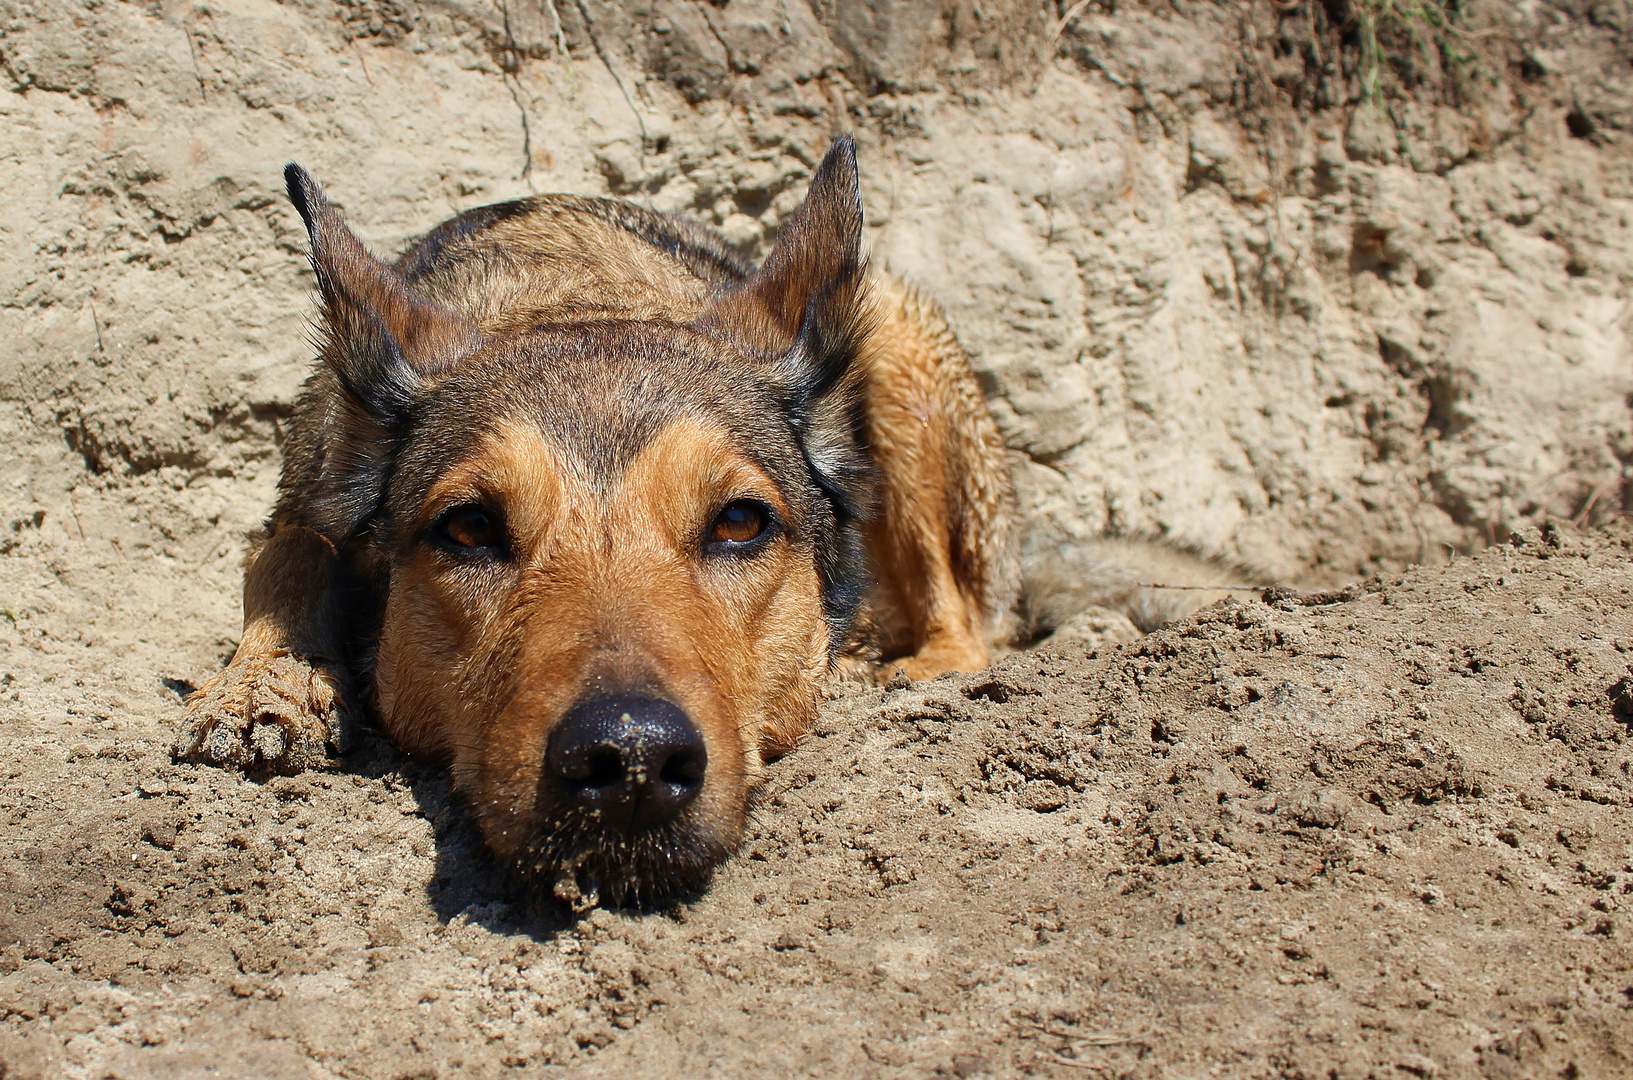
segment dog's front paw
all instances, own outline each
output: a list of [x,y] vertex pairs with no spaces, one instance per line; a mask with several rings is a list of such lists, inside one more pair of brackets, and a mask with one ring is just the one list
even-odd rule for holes
[[285,652],[236,660],[187,699],[185,717],[175,743],[175,755],[182,760],[295,774],[323,763],[330,751],[343,750],[349,723],[339,670],[329,664],[304,660]]

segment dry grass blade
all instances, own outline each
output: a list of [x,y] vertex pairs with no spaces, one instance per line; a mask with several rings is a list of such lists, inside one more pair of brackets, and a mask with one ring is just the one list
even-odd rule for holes
[[1078,18],[1093,0],[1078,0],[1063,16],[1054,29],[1050,37],[1049,46],[1051,51],[1070,24]]
[[1073,1032],[1034,1021],[1028,1021],[1029,1025],[1041,1032],[1085,1045],[1098,1047],[1133,1046],[1147,1048],[1151,1045],[1145,1040],[1112,1032],[1097,1032],[1083,1033]]

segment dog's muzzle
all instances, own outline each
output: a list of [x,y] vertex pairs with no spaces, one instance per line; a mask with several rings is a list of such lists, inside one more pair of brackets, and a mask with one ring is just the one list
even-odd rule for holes
[[609,832],[633,833],[671,823],[702,789],[708,757],[701,734],[684,711],[671,702],[643,696],[609,695],[583,699],[566,713],[550,737],[546,753],[546,780],[558,787],[564,799],[598,819]]

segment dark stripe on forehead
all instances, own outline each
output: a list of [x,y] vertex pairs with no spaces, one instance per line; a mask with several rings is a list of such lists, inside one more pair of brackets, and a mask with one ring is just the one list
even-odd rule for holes
[[712,286],[723,287],[741,283],[754,267],[713,232],[696,222],[657,213],[621,200],[563,195],[545,195],[475,208],[449,220],[411,244],[397,261],[396,267],[411,284],[446,265],[473,256],[474,252],[458,250],[498,224],[533,214],[581,215],[617,227],[680,262],[688,272]]
[[740,284],[753,270],[753,265],[727,245],[719,235],[695,222],[682,218],[659,214],[620,200],[585,198],[577,201],[584,211],[624,230],[682,262],[693,274],[715,286]]

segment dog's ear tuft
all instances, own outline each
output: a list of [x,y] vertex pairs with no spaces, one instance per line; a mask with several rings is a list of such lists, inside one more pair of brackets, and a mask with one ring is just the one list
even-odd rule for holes
[[311,526],[337,542],[354,534],[379,506],[396,438],[408,423],[415,403],[454,363],[483,344],[481,332],[465,318],[415,294],[392,268],[373,256],[354,235],[307,171],[292,163],[283,170],[289,197],[305,224],[311,242],[311,257],[322,300],[319,371],[311,392],[324,397],[320,471],[306,504]]

